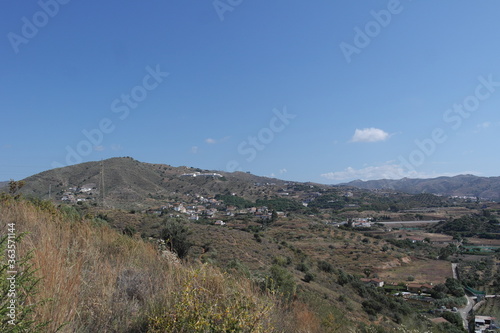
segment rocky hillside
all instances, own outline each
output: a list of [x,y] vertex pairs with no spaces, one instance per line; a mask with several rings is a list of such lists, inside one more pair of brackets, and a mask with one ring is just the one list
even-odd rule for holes
[[276,187],[285,184],[282,180],[261,177],[241,172],[228,173],[224,172],[198,169],[187,167],[174,167],[162,164],[152,164],[140,162],[129,157],[110,159],[98,162],[89,162],[43,172],[24,179],[26,184],[22,190],[23,194],[44,199],[50,198],[59,201],[72,201],[79,200],[100,203],[104,202],[114,207],[133,204],[139,207],[156,206],[164,200],[183,200],[187,196],[194,195],[213,196],[217,194],[232,193],[251,199],[255,199],[273,193]]

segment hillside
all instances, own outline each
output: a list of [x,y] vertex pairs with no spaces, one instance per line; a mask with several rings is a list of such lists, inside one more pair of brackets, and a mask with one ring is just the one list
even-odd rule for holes
[[[26,233],[23,239],[16,239],[20,257],[27,260],[26,264],[19,260],[19,270],[26,272],[16,283],[24,305],[17,308],[17,329],[13,331],[6,321],[0,322],[2,332],[14,332],[20,327],[27,329],[37,324],[45,326],[33,332],[171,332],[175,333],[206,332],[304,333],[309,332],[400,332],[415,333],[432,326],[432,332],[458,332],[447,326],[431,325],[413,313],[410,304],[360,282],[359,270],[366,272],[367,265],[395,261],[391,266],[405,266],[414,259],[407,258],[406,252],[397,248],[384,249],[385,241],[369,237],[361,238],[362,233],[333,230],[307,219],[287,219],[269,229],[256,233],[230,228],[184,222],[193,243],[187,261],[181,262],[156,239],[144,238],[133,232],[123,234],[110,227],[101,217],[82,211],[73,206],[54,206],[50,201],[30,200],[0,194],[0,228],[9,231],[13,223],[16,234]],[[0,288],[4,291],[8,289],[7,279],[9,272],[2,268]],[[0,313],[5,313],[8,297],[0,301]],[[168,218],[161,223],[166,229],[170,223]],[[6,246],[5,237],[0,245],[3,251]],[[42,287],[34,286],[38,278]],[[1,268],[7,267],[3,258]]]
[[472,175],[460,175],[452,177],[441,177],[429,179],[413,179],[405,178],[398,180],[389,180],[389,179],[365,181],[359,180],[353,181],[343,185],[351,186],[364,189],[376,190],[377,189],[387,189],[409,193],[430,193],[438,195],[477,198],[495,201],[500,201],[500,177],[480,177]]
[[[91,162],[48,171],[25,179],[24,196],[0,194],[0,222],[14,221],[21,232],[30,231],[27,250],[34,250],[38,268],[44,263],[55,262],[59,274],[78,284],[63,286],[80,297],[78,302],[54,305],[69,308],[69,312],[43,308],[44,318],[60,316],[63,321],[77,312],[82,318],[74,321],[79,329],[96,324],[105,331],[152,332],[170,331],[175,332],[206,332],[200,329],[172,330],[168,319],[182,317],[188,326],[201,320],[208,325],[218,325],[221,319],[207,314],[227,309],[213,309],[202,304],[221,304],[219,295],[238,295],[236,300],[245,304],[244,320],[265,314],[260,306],[271,305],[260,325],[265,327],[271,323],[276,330],[265,328],[265,332],[381,332],[406,331],[401,324],[419,331],[429,327],[434,332],[456,332],[449,327],[432,325],[422,318],[434,318],[423,314],[442,305],[458,307],[461,301],[445,294],[429,303],[415,303],[392,295],[397,290],[406,290],[406,282],[442,285],[452,276],[450,261],[435,259],[443,253],[442,244],[432,245],[433,235],[425,235],[423,243],[411,240],[418,231],[414,228],[389,228],[375,221],[387,220],[394,221],[439,220],[470,213],[497,214],[499,207],[489,203],[489,210],[484,210],[485,205],[426,194],[408,194],[392,191],[372,191],[346,187],[281,181],[239,172],[229,173],[140,162],[130,158],[115,158],[99,162]],[[176,269],[161,261],[166,249],[176,252],[183,266]],[[186,310],[171,305],[179,301],[193,304],[193,296],[197,302],[188,317],[183,317]],[[99,304],[113,317],[96,316],[95,299],[107,299]],[[42,275],[51,277],[48,286],[64,283],[42,269]],[[162,294],[158,288],[165,276],[169,296]],[[161,316],[161,304],[170,304],[168,317]],[[95,282],[96,272],[89,265],[101,271],[111,270]],[[373,288],[372,280],[385,282],[386,287]],[[135,325],[150,325],[130,330],[116,329]],[[160,310],[159,322],[150,321],[155,312]],[[208,321],[198,315],[199,309],[206,310]],[[252,290],[252,294],[242,293],[242,286]],[[55,291],[49,288],[43,295],[49,297]],[[226,279],[230,291],[220,285]],[[145,281],[149,281],[146,289],[138,288]]]
[[[309,313],[305,305],[286,309],[275,296],[258,290],[249,279],[236,275],[229,275],[216,267],[199,263],[183,264],[169,251],[159,251],[157,243],[121,234],[91,217],[81,218],[75,210],[60,210],[46,202],[17,200],[5,195],[0,195],[0,227],[23,237],[8,241],[10,250],[15,243],[17,251],[17,263],[16,270],[24,273],[15,275],[7,268],[5,256],[0,258],[0,291],[4,297],[0,298],[0,331],[8,333],[21,332],[146,332],[150,333],[171,332],[220,332],[224,331],[245,332],[267,333],[272,332],[292,332],[292,327],[304,325],[297,321],[296,312]],[[0,250],[6,254],[7,236],[1,235]],[[15,294],[7,283],[14,275]],[[16,303],[14,311],[8,310],[13,298]]]
[[266,193],[268,187],[277,186],[285,183],[281,180],[266,178],[240,172],[231,173],[197,169],[186,167],[173,167],[168,165],[144,163],[128,157],[108,159],[100,162],[89,162],[46,171],[29,177],[23,180],[27,183],[21,192],[26,195],[46,199],[50,198],[59,201],[72,201],[77,199],[102,204],[113,207],[134,207],[141,208],[155,206],[168,199],[181,200],[190,195],[213,196],[223,193],[234,193],[238,195],[254,199],[270,193]]

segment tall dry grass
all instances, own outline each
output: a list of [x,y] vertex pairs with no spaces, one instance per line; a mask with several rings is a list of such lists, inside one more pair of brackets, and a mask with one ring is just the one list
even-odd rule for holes
[[156,300],[168,284],[172,274],[170,264],[159,257],[153,245],[120,234],[106,226],[98,226],[87,220],[69,221],[55,210],[48,209],[42,210],[27,201],[11,201],[2,203],[0,210],[2,230],[6,230],[6,223],[15,223],[18,234],[27,233],[17,248],[21,257],[32,251],[32,262],[37,270],[37,276],[42,279],[38,287],[38,292],[32,302],[45,300],[43,305],[36,308],[34,320],[42,322],[50,321],[47,331],[52,332],[61,327],[61,332],[122,332],[139,325],[144,318],[150,304]]
[[90,220],[68,217],[49,204],[37,205],[27,201],[4,198],[0,203],[0,235],[5,233],[7,223],[15,223],[18,234],[26,233],[18,248],[20,258],[32,251],[31,261],[37,270],[36,275],[41,278],[37,294],[31,296],[30,302],[37,303],[33,319],[37,322],[50,322],[44,331],[53,332],[219,332],[225,327],[232,332],[319,332],[318,319],[303,305],[297,307],[282,303],[277,295],[264,295],[246,278],[232,276],[208,265],[196,264],[190,266],[175,264],[160,256],[154,244],[120,234],[106,225],[99,225]]

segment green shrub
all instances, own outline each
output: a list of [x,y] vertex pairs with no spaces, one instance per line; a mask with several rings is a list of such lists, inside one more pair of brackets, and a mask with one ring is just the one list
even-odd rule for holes
[[296,285],[294,277],[288,270],[282,267],[277,265],[273,265],[270,269],[269,275],[266,279],[265,284],[268,289],[274,292],[278,292],[287,300],[291,300],[295,294],[296,290]]
[[333,266],[328,262],[323,260],[319,261],[318,262],[318,268],[323,271],[328,273],[332,273],[334,270]]
[[315,275],[313,273],[309,272],[307,272],[304,277],[304,281],[308,283],[314,280],[315,279]]
[[296,269],[300,271],[305,273],[309,271],[310,267],[304,262],[300,262],[302,263],[297,264]]

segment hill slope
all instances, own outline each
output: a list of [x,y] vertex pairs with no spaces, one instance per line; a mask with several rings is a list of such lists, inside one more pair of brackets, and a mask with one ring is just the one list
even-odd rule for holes
[[476,197],[489,200],[500,201],[500,177],[481,177],[470,175],[461,175],[452,177],[441,177],[429,179],[413,179],[405,178],[398,180],[391,180],[387,179],[366,181],[358,180],[347,183],[346,185],[364,189],[387,189],[410,193],[430,193],[447,196],[463,196]]
[[[140,162],[129,157],[113,158],[99,162],[89,162],[51,170],[34,175],[24,179],[26,184],[22,190],[22,194],[46,199],[50,197],[57,200],[70,196],[77,191],[82,199],[102,203],[103,198],[108,206],[118,207],[133,204],[139,207],[158,205],[162,200],[169,199],[181,200],[187,195],[194,195],[211,196],[222,193],[233,193],[253,199],[266,195],[266,190],[262,187],[257,188],[256,184],[270,184],[281,185],[285,183],[280,180],[256,176],[241,172],[230,173],[197,169],[186,167],[174,167],[162,164],[152,164]],[[85,191],[86,195],[82,196],[80,191]]]

